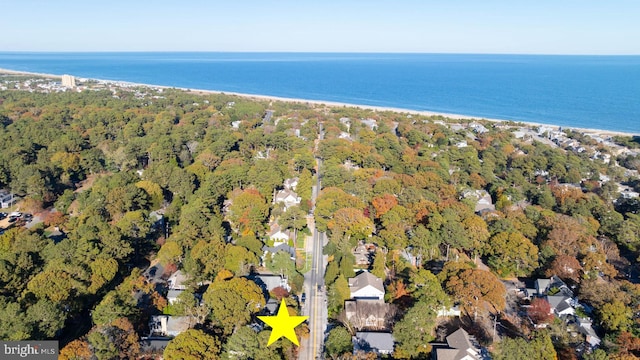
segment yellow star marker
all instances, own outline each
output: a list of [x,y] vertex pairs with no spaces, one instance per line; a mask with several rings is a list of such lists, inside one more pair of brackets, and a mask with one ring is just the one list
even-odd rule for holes
[[283,299],[279,308],[276,316],[258,316],[258,318],[273,328],[269,338],[267,346],[269,346],[283,336],[292,341],[295,345],[299,346],[299,342],[294,330],[301,323],[309,317],[307,316],[290,316],[284,300]]

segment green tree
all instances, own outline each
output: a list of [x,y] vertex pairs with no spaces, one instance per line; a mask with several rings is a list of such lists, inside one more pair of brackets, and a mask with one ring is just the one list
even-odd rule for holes
[[342,354],[346,353],[350,353],[353,351],[353,347],[351,335],[348,330],[341,326],[337,326],[330,330],[325,343],[325,348],[326,354],[330,356],[333,359],[338,359]]
[[295,266],[295,262],[291,259],[291,255],[285,251],[279,251],[271,256],[271,260],[267,262],[268,269],[275,273],[279,274],[283,274],[289,277],[293,276],[296,271]]
[[336,211],[342,208],[349,208],[364,209],[364,203],[357,198],[344,192],[343,190],[334,187],[330,187],[322,190],[322,191],[316,202],[315,216],[316,226],[318,230],[323,232],[328,230],[328,224]]
[[355,208],[342,208],[335,212],[332,219],[326,224],[331,231],[331,240],[337,242],[345,237],[348,244],[350,239],[353,238],[358,239],[365,238],[373,232],[374,228],[373,222],[369,218],[364,216],[362,210]]
[[417,301],[405,314],[400,321],[397,322],[393,330],[393,336],[397,343],[395,350],[396,355],[400,358],[415,358],[424,357],[431,352],[431,347],[429,344],[434,338],[433,334],[435,329],[437,313],[430,304],[425,301]]
[[307,221],[306,214],[303,210],[296,206],[290,208],[279,217],[278,222],[285,230],[293,230],[294,234],[294,246],[298,247],[297,246],[297,240],[298,232],[304,229],[307,225]]
[[230,359],[244,360],[255,359],[257,354],[260,352],[260,346],[256,332],[247,326],[244,326],[237,329],[228,339],[224,347],[226,356]]
[[546,332],[539,332],[535,334],[534,338],[528,341],[528,340],[521,338],[510,338],[506,337],[497,345],[494,353],[492,354],[494,359],[499,360],[515,360],[526,359],[549,360],[557,360],[557,355],[550,337]]
[[310,201],[312,196],[312,192],[313,180],[311,172],[307,169],[303,169],[301,173],[299,179],[297,187],[296,185],[296,190],[297,194],[301,197],[302,201]]
[[112,258],[108,259],[97,259],[89,265],[92,273],[91,278],[91,284],[87,290],[91,293],[95,294],[102,286],[108,283],[113,280],[118,270],[118,264],[116,260]]
[[52,302],[47,300],[41,300],[26,309],[26,319],[33,324],[35,332],[32,336],[32,338],[53,338],[64,326],[67,315],[61,308]]
[[99,359],[128,358],[136,358],[140,351],[139,338],[132,325],[126,318],[119,318],[107,324],[95,327],[88,334],[87,339],[93,351],[95,358]]
[[620,330],[625,331],[632,321],[632,310],[617,298],[610,303],[605,303],[598,312],[600,321],[604,328],[610,331],[615,331]]
[[226,280],[222,279],[220,273],[215,281],[211,284],[203,296],[204,303],[211,308],[211,316],[214,321],[222,327],[226,334],[231,334],[236,328],[245,324],[250,320],[251,315],[261,310],[265,305],[265,301],[264,296],[260,288],[253,282],[245,278],[233,278]]
[[168,360],[216,360],[220,359],[220,352],[221,348],[220,341],[216,338],[199,330],[194,329],[190,329],[181,333],[169,342],[163,353],[163,357]]
[[386,255],[379,249],[378,249],[375,254],[372,266],[371,273],[377,277],[383,279],[387,278],[386,277]]
[[233,203],[229,208],[229,218],[235,229],[243,235],[253,234],[257,234],[264,230],[263,224],[267,217],[269,212],[269,206],[262,195],[256,189],[246,189],[239,195],[232,199]]
[[225,262],[224,268],[229,270],[238,275],[244,275],[248,274],[250,267],[254,265],[258,265],[259,261],[256,255],[245,248],[241,246],[232,245],[228,243],[225,249],[225,254],[224,258]]
[[161,264],[165,266],[172,263],[180,263],[183,254],[182,249],[179,244],[175,241],[167,241],[160,249],[158,252],[157,257]]
[[531,273],[538,265],[538,248],[519,232],[502,232],[495,235],[490,238],[487,253],[489,256],[489,265],[502,276],[508,276],[513,274],[519,276],[525,276]]
[[18,303],[9,301],[5,297],[0,297],[0,315],[3,320],[3,326],[0,326],[0,339],[12,341],[16,341],[29,339],[33,330],[30,322]]
[[350,299],[350,293],[349,286],[347,281],[343,275],[339,275],[334,283],[328,287],[328,297],[327,306],[330,316],[337,314],[341,311],[344,305],[344,301]]

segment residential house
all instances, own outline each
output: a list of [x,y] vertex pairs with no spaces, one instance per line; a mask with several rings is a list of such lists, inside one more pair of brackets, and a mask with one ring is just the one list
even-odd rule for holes
[[295,249],[287,244],[280,243],[280,244],[273,246],[263,246],[262,251],[263,249],[263,254],[261,258],[262,264],[265,265],[269,255],[272,256],[281,251],[287,253],[290,257],[292,261],[295,261],[296,254]]
[[196,319],[192,317],[186,316],[153,315],[151,318],[149,323],[150,331],[149,337],[174,337],[187,330],[196,324]]
[[513,134],[516,139],[523,139],[525,137],[526,133],[524,131],[518,130],[517,131],[513,131]]
[[410,246],[401,251],[400,254],[408,263],[415,267],[422,263],[422,257],[420,253],[416,254],[415,256],[412,252],[414,248]]
[[586,336],[585,337],[586,342],[592,347],[596,347],[600,345],[601,340],[595,332],[592,327],[592,323],[591,319],[587,318],[582,318],[575,316],[579,327],[579,332]]
[[254,281],[263,291],[263,292],[267,294],[277,287],[281,287],[289,291],[291,290],[287,280],[286,276],[283,276],[275,274],[254,274],[247,276],[247,279]]
[[481,134],[485,133],[489,131],[484,125],[475,122],[470,124],[469,123],[469,128],[470,128],[475,132],[479,134]]
[[354,354],[361,352],[372,352],[381,355],[389,355],[393,353],[395,342],[391,333],[385,332],[356,332],[356,335],[352,339],[354,347]]
[[[168,343],[172,340],[167,338],[150,338],[144,337],[139,341],[141,353],[147,355],[152,354],[156,354],[159,356],[161,356]],[[155,359],[159,357],[151,357]]]
[[184,290],[180,290],[170,289],[167,294],[167,300],[169,304],[173,304],[177,301],[178,297]]
[[446,337],[446,346],[440,346],[440,344],[434,344],[433,349],[435,352],[434,360],[477,360],[482,359],[479,346],[475,345],[475,340],[463,329],[461,328]]
[[291,232],[288,230],[283,230],[279,224],[273,222],[270,226],[270,230],[267,235],[268,235],[269,239],[274,241],[274,246],[282,244],[288,244],[291,237]]
[[180,270],[178,270],[170,276],[168,280],[169,288],[169,289],[176,290],[186,290],[187,286],[186,281],[187,283],[188,277]]
[[270,297],[267,301],[265,306],[263,310],[264,314],[268,316],[276,314],[280,304],[281,303],[276,300],[278,299],[272,298]]
[[459,317],[461,316],[461,312],[460,307],[458,305],[451,307],[447,308],[443,306],[440,309],[437,314],[438,317]]
[[376,250],[376,246],[373,244],[366,244],[361,241],[356,248],[351,251],[355,258],[355,266],[361,266],[368,267],[371,263],[372,257]]
[[288,209],[293,206],[297,206],[301,203],[301,199],[292,189],[285,189],[278,191],[275,195],[273,200],[274,204],[283,203],[285,208],[285,212]]
[[345,301],[345,314],[347,319],[357,331],[361,331],[365,330],[372,331],[385,331],[389,330],[393,320],[393,305],[385,303],[383,300],[369,300],[360,299],[356,300],[349,300]]
[[295,177],[296,178],[285,179],[283,184],[285,189],[289,189],[295,191],[297,187],[299,180],[299,178]]
[[575,310],[573,306],[573,302],[572,298],[567,296],[561,295],[549,295],[544,298],[550,303],[550,313],[552,313],[558,317],[561,317],[569,315],[575,315]]
[[375,119],[361,119],[360,122],[364,125],[368,127],[373,131],[375,131],[377,128],[378,127],[377,122]]
[[383,283],[381,279],[366,271],[364,271],[353,278],[348,279],[351,299],[374,299],[383,300],[385,293]]
[[[537,279],[535,282],[535,295],[539,296],[550,295],[560,295],[572,298],[574,295],[572,291],[558,276],[554,275],[548,279]],[[550,290],[553,293],[549,294]]]
[[0,207],[3,208],[8,208],[17,202],[18,198],[12,194],[9,193],[3,190],[0,190]]
[[462,192],[462,198],[469,199],[473,199],[477,201],[474,211],[477,213],[482,213],[488,211],[495,211],[495,206],[492,202],[491,195],[485,190],[466,190]]
[[468,146],[468,144],[466,140],[462,140],[458,142],[454,145],[459,148],[463,148]]

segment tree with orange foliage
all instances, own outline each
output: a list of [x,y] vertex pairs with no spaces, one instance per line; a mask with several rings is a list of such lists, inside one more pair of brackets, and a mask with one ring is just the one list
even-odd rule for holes
[[344,236],[349,240],[352,237],[363,238],[371,234],[374,229],[374,225],[370,219],[364,216],[362,210],[355,208],[343,208],[336,211],[332,219],[327,224],[332,233],[332,240],[336,241]]
[[491,306],[495,311],[499,312],[503,310],[506,304],[505,297],[506,290],[504,284],[494,275],[491,272],[477,269],[468,269],[450,277],[446,282],[445,287],[446,291],[459,301],[464,311],[468,314],[473,313],[474,317],[487,306]]
[[549,276],[556,275],[564,280],[569,279],[579,282],[582,269],[582,267],[577,259],[574,257],[566,255],[560,255],[555,257],[545,272],[545,276]]
[[139,355],[140,349],[139,338],[131,323],[125,318],[118,318],[110,323],[94,327],[89,333],[87,337],[90,347],[97,358],[135,358]]
[[371,202],[375,210],[375,218],[379,218],[387,212],[392,208],[398,204],[396,197],[390,194],[383,194],[382,196],[374,197]]
[[64,347],[60,351],[59,356],[59,360],[90,360],[93,355],[89,347],[89,344],[84,340],[74,340],[69,343]]
[[580,254],[586,254],[591,246],[595,244],[596,240],[586,232],[587,226],[583,225],[576,219],[572,217],[564,215],[558,215],[552,222],[552,229],[547,236],[547,240],[543,244],[550,247],[556,255],[566,255],[576,257]]
[[44,222],[46,226],[60,226],[66,222],[67,221],[67,217],[62,213],[57,211],[50,211],[46,216],[43,222]]

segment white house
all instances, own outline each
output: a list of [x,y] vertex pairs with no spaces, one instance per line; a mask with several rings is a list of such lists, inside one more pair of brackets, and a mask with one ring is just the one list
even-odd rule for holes
[[285,207],[285,211],[289,209],[290,207],[299,205],[301,202],[301,198],[292,190],[288,189],[284,189],[277,192],[274,197],[274,204],[279,203],[283,203]]
[[283,184],[285,188],[285,189],[296,190],[299,180],[300,179],[296,177],[294,178],[285,179]]
[[550,312],[559,317],[567,315],[575,315],[575,310],[572,304],[572,298],[567,296],[559,295],[550,295],[545,297],[550,305]]
[[578,318],[579,330],[585,337],[586,342],[592,347],[596,347],[600,345],[601,340],[595,332],[592,327],[592,323],[591,319]]
[[174,337],[189,329],[196,324],[196,319],[192,317],[186,316],[155,315],[157,316],[152,316],[149,323],[150,331],[150,337],[156,336],[165,337]]
[[383,300],[384,298],[385,292],[382,280],[368,272],[364,271],[355,277],[347,279],[349,280],[350,297],[353,299],[376,299]]
[[187,287],[186,282],[188,278],[185,274],[183,274],[181,270],[178,270],[169,277],[168,281],[169,285],[169,289],[176,290],[186,290]]
[[291,238],[290,235],[290,231],[283,231],[281,227],[277,224],[272,224],[269,233],[268,232],[269,239],[274,241],[274,246],[276,246],[282,244],[288,244],[289,239]]

